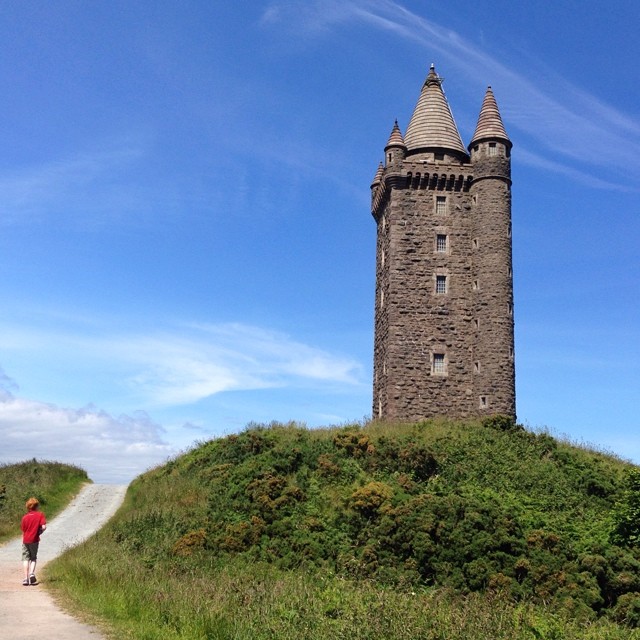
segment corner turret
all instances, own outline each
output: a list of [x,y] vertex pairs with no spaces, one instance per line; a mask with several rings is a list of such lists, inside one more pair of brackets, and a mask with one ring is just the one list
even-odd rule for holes
[[406,156],[407,148],[396,119],[389,138],[389,139],[385,147],[385,161],[387,167],[399,165],[399,166]]
[[492,88],[488,86],[481,108],[475,132],[469,145],[472,162],[476,162],[486,158],[502,158],[509,159],[512,146],[511,142],[505,130]]
[[371,185],[371,189],[375,189],[376,187],[380,185],[382,176],[384,171],[384,168],[382,162],[380,162]]
[[515,416],[514,324],[511,219],[511,142],[505,130],[492,89],[488,87],[483,101],[474,135],[469,146],[474,176],[469,188],[474,212],[472,230],[473,235],[472,272],[475,286],[473,314],[477,325],[475,330],[476,338],[473,350],[474,362],[480,363],[478,372],[474,377],[474,395],[480,399],[483,413],[494,413],[496,406],[505,415]]

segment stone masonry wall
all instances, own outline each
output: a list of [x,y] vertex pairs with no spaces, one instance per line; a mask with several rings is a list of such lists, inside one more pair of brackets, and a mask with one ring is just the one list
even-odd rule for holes
[[[372,208],[377,228],[373,417],[413,421],[435,416],[468,417],[501,413],[515,416],[515,398],[513,356],[513,310],[510,222],[510,183],[508,151],[505,147],[498,159],[474,152],[471,163],[448,157],[446,163],[435,161],[432,156],[400,159],[396,156],[384,172],[381,185],[373,190]],[[446,277],[446,293],[436,292],[438,275]],[[437,235],[446,237],[446,251],[438,251]],[[438,212],[437,197],[445,198],[445,213]],[[434,366],[434,358],[445,358],[438,368]]]

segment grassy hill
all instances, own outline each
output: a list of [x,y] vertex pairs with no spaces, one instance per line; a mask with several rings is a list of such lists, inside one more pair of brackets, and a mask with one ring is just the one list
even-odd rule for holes
[[109,621],[115,638],[189,638],[266,638],[477,639],[562,638],[573,639],[640,638],[640,632],[631,628],[640,622],[640,553],[632,546],[617,546],[634,538],[635,493],[629,489],[632,467],[610,455],[557,441],[546,433],[533,433],[500,418],[481,423],[427,422],[415,425],[372,424],[313,430],[291,425],[249,426],[243,433],[207,442],[134,480],[119,515],[98,535],[50,566],[49,579],[60,595],[77,606]]
[[89,482],[86,472],[78,467],[55,462],[38,461],[34,459],[20,463],[0,465],[0,543],[20,535],[20,521],[25,512],[25,503],[28,498],[34,496],[38,499],[48,519],[52,518],[57,512],[64,508],[84,483]]

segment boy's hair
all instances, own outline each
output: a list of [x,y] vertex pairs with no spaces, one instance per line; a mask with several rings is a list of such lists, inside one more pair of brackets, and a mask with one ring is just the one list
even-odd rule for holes
[[37,498],[33,497],[32,497],[27,500],[25,504],[27,511],[31,511],[37,509],[38,505],[39,507],[39,502]]

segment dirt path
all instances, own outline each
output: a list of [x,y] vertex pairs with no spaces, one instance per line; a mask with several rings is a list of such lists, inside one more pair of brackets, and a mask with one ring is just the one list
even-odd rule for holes
[[[59,609],[42,586],[22,587],[21,538],[0,546],[0,638],[10,640],[32,640],[46,638],[54,640],[99,640],[104,637],[95,629],[76,620]],[[38,558],[37,574],[45,563],[61,554],[65,549],[81,542],[102,526],[115,512],[122,502],[127,486],[91,484],[86,486],[64,511],[48,523],[47,530],[42,536]]]

